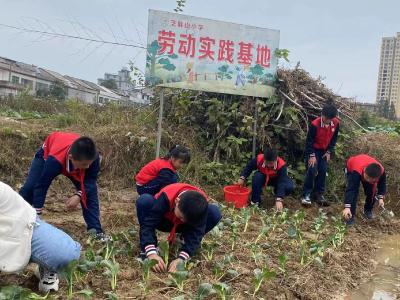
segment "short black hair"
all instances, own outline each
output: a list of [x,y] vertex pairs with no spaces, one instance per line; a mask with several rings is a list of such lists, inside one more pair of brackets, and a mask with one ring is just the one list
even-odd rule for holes
[[96,158],[97,154],[97,150],[94,142],[91,138],[84,136],[82,136],[73,142],[71,146],[70,153],[72,156],[72,158],[78,161],[89,160],[93,160]]
[[366,175],[369,175],[367,176],[375,179],[378,178],[382,175],[382,170],[380,165],[376,163],[372,163],[368,165],[365,170]]
[[171,158],[180,159],[182,160],[184,164],[188,164],[190,161],[191,157],[189,149],[186,148],[186,147],[179,145],[175,145],[169,150],[168,154],[163,158],[167,160]]
[[264,160],[269,162],[276,161],[278,156],[277,157],[277,153],[274,149],[270,148],[266,148],[264,151]]
[[180,201],[178,207],[184,216],[186,222],[190,224],[196,224],[203,220],[207,213],[208,207],[208,203],[205,197],[200,193],[196,191],[185,191],[180,197]]
[[336,117],[338,112],[336,106],[335,106],[332,104],[325,104],[322,109],[322,115],[329,119],[332,119]]

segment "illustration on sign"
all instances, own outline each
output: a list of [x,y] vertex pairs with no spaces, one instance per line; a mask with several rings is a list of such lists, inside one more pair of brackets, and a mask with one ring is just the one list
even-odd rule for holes
[[279,45],[279,31],[254,27],[160,11],[150,10],[149,15],[148,38],[146,66],[146,84],[166,87],[179,88],[258,97],[270,97],[275,90],[272,85],[275,79],[277,66],[277,59],[275,52]]

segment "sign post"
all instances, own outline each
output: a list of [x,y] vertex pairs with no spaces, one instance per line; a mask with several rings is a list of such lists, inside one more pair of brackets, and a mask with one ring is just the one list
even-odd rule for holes
[[163,116],[164,98],[164,89],[161,89],[160,96],[160,103],[159,110],[158,125],[157,136],[156,155],[156,159],[159,158],[160,154],[161,143],[162,133],[162,124]]
[[[258,98],[266,98],[272,96],[275,91],[274,85],[278,61],[276,51],[279,47],[279,30],[275,30],[225,22],[173,13],[153,10],[149,10],[148,33],[145,80],[147,85],[235,95],[247,96]],[[160,102],[160,111],[158,124],[156,156],[160,154],[162,119],[164,96],[161,91]],[[256,146],[256,139],[253,137],[253,153]],[[257,120],[254,124],[254,131],[257,131]]]

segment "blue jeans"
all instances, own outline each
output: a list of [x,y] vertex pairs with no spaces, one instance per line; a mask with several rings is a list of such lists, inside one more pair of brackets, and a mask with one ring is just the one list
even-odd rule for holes
[[[274,193],[276,197],[283,198],[289,195],[293,192],[294,188],[294,184],[291,178],[290,179],[287,175],[278,182],[276,178],[271,178],[266,185],[274,187]],[[251,201],[254,203],[260,203],[261,201],[262,190],[265,184],[266,179],[266,175],[260,172],[261,171],[256,171],[253,176],[252,181],[252,188]]]
[[74,260],[78,260],[80,256],[81,245],[64,232],[49,224],[37,217],[36,221],[37,223],[33,230],[33,234],[31,242],[31,257],[30,261],[37,264],[46,269],[53,272],[57,272]]
[[[143,194],[137,199],[136,204],[136,208],[139,225],[143,224],[144,221],[152,209],[156,200],[152,195],[148,194]],[[208,206],[207,219],[205,231],[205,234],[212,230],[219,222],[222,217],[219,209],[216,205],[210,204]],[[160,222],[156,229],[165,232],[170,232],[173,226],[172,222],[164,218]],[[180,224],[177,228],[176,232],[183,233],[187,227],[185,224]],[[141,245],[141,249],[144,250],[145,245]]]
[[325,191],[325,183],[328,164],[326,160],[323,156],[326,152],[322,150],[315,150],[315,154],[317,162],[313,167],[308,167],[308,158],[305,159],[306,167],[307,171],[305,180],[303,188],[303,195],[311,195],[313,191],[319,194],[323,195]]

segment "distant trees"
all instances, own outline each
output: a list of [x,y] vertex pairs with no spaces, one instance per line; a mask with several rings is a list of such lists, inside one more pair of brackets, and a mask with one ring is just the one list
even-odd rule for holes
[[118,86],[115,80],[113,79],[110,79],[103,81],[100,85],[109,89],[113,90],[117,90],[118,88]]
[[62,101],[66,99],[67,93],[66,87],[63,82],[59,81],[55,81],[50,87],[49,96],[54,98],[58,100],[62,100]]
[[378,114],[379,116],[387,119],[394,120],[396,119],[396,112],[394,102],[390,102],[390,100],[388,99],[383,99],[379,101],[378,102]]

